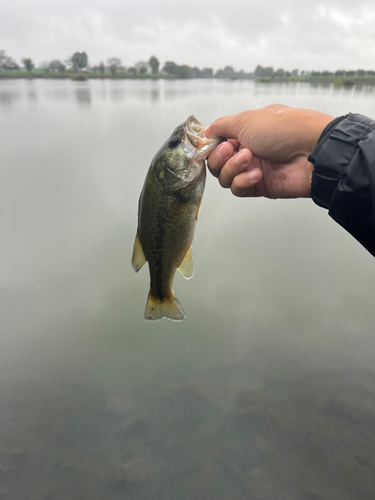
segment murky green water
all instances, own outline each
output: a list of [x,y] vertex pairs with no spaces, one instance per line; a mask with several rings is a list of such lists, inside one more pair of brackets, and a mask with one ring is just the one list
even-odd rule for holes
[[281,201],[236,199],[209,177],[194,243],[196,276],[189,282],[177,275],[174,288],[189,317],[182,324],[165,321],[151,324],[142,320],[149,282],[146,268],[136,275],[130,265],[139,193],[151,158],[175,126],[192,114],[207,125],[216,117],[275,102],[316,109],[338,116],[349,111],[375,116],[375,92],[367,87],[344,90],[306,85],[256,85],[252,82],[196,81],[88,81],[0,81],[0,192],[1,276],[0,389],[0,500],[118,500],[231,500],[254,499],[272,500],[373,499],[375,494],[375,260],[310,200]]

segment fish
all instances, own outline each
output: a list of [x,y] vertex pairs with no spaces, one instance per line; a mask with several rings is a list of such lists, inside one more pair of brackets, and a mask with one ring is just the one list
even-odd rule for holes
[[144,315],[146,320],[155,321],[165,318],[176,321],[183,321],[186,316],[183,308],[174,293],[173,286],[174,278],[177,268],[186,279],[190,279],[194,273],[192,245],[197,220],[205,185],[206,173],[206,158],[224,139],[220,137],[205,138],[205,127],[193,115],[175,129],[153,158],[140,195],[138,209],[138,226],[132,254],[132,267],[136,273],[148,262],[150,277],[150,288]]

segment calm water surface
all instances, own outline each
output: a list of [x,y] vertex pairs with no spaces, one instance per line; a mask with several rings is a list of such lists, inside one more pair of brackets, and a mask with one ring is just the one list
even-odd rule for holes
[[269,201],[235,198],[209,177],[194,241],[195,277],[190,282],[177,275],[174,288],[188,315],[184,323],[162,321],[152,325],[143,320],[149,280],[146,267],[136,275],[129,265],[135,233],[138,197],[152,157],[171,131],[191,113],[207,124],[217,117],[276,102],[319,110],[336,116],[351,111],[375,117],[375,91],[367,86],[348,90],[302,84],[256,84],[246,81],[0,81],[0,208],[1,262],[0,401],[0,498],[30,500],[122,499],[137,500],[231,500],[254,499],[270,500],[373,499],[375,495],[375,260],[310,200]]

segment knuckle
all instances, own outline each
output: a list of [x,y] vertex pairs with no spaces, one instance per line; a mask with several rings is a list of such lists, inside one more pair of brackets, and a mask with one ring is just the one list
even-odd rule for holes
[[231,191],[233,195],[237,197],[241,197],[245,196],[246,191],[246,187],[242,185],[238,178],[234,178],[232,183],[231,184]]

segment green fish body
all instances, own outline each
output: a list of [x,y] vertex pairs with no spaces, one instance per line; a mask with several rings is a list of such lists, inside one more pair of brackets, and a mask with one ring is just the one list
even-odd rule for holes
[[133,251],[132,264],[136,273],[147,260],[149,264],[150,278],[150,288],[145,313],[145,320],[158,320],[164,317],[177,321],[185,319],[185,313],[173,290],[173,280],[177,268],[187,280],[193,276],[193,262],[192,245],[197,218],[204,190],[206,174],[205,159],[223,139],[219,138],[207,139],[204,135],[205,127],[192,115],[188,120],[177,127],[155,156],[150,167],[139,199],[138,228]]

